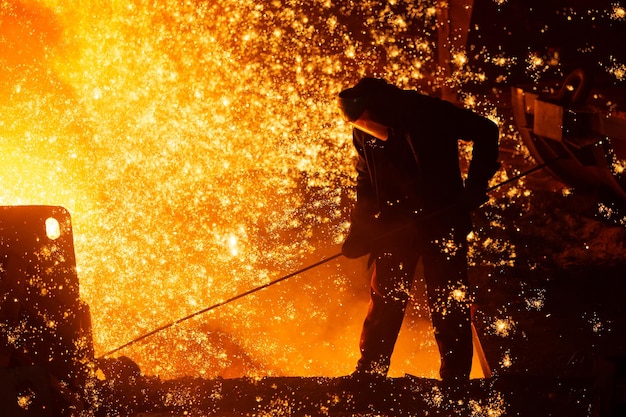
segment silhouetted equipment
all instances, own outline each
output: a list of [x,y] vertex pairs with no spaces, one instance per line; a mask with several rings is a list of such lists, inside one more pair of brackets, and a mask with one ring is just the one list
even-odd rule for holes
[[64,208],[52,206],[2,206],[0,210],[0,374],[1,400],[6,401],[8,415],[45,415],[56,416],[65,415],[82,407],[77,394],[83,391],[88,372],[87,367],[93,356],[90,321],[88,307],[79,298],[79,282],[77,276],[70,215]]
[[547,169],[554,177],[563,183],[574,188],[594,192],[601,198],[611,201],[626,202],[626,173],[621,165],[626,159],[626,113],[590,104],[589,97],[593,87],[591,78],[583,69],[576,69],[566,77],[557,92],[547,87],[543,89],[536,85],[512,88],[512,100],[515,122],[523,140],[536,162],[554,161]]

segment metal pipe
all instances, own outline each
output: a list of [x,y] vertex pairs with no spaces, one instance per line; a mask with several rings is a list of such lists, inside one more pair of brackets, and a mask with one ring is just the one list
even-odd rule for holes
[[169,323],[140,336],[128,342],[121,346],[103,354],[98,358],[104,358],[118,351],[136,343],[148,337],[182,322],[209,311],[217,308],[261,290],[297,275],[317,267],[341,256],[342,252],[339,252],[315,263],[262,285],[242,293],[186,316]]

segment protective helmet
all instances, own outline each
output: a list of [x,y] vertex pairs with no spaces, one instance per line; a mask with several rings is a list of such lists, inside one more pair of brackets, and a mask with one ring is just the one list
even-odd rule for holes
[[358,119],[366,109],[372,110],[379,101],[380,103],[381,98],[390,93],[390,91],[397,88],[382,79],[366,77],[360,80],[355,86],[344,90],[339,93],[337,101],[339,109],[345,121],[352,122]]

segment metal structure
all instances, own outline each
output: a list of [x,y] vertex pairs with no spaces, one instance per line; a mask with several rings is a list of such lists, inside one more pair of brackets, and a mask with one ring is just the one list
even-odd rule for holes
[[0,206],[0,403],[4,404],[6,416],[20,415],[55,416],[67,415],[81,409],[80,393],[83,391],[88,374],[88,365],[93,357],[92,335],[88,307],[79,299],[79,281],[77,276],[70,215],[64,208],[55,206]]
[[567,76],[561,85],[543,86],[535,85],[512,87],[512,102],[515,122],[525,144],[536,161],[541,163],[554,160],[547,169],[558,179],[565,184],[574,188],[594,192],[602,199],[626,202],[626,173],[624,169],[626,158],[626,113],[622,112],[605,110],[589,102],[593,86],[586,72],[579,68]]

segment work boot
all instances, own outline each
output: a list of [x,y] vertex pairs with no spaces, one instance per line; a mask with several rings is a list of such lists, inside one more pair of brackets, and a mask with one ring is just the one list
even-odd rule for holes
[[357,370],[351,374],[341,378],[338,384],[339,395],[345,398],[354,413],[370,413],[385,404],[385,400],[388,395],[391,388],[389,381],[386,376],[379,373],[364,372]]
[[339,388],[344,391],[354,393],[372,393],[382,387],[387,379],[385,375],[379,373],[356,370],[351,374],[342,378],[339,383]]

